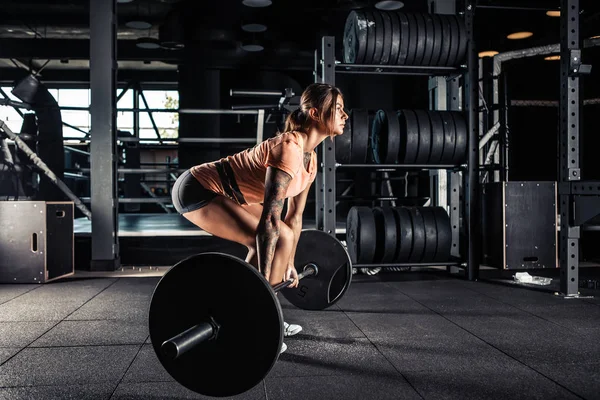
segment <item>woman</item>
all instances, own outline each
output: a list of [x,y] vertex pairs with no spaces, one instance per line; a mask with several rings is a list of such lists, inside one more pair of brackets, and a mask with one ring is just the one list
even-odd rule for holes
[[[342,134],[348,116],[344,111],[343,97],[339,89],[331,85],[317,83],[309,85],[301,96],[300,107],[287,117],[283,132],[251,148],[214,162],[210,162],[192,167],[178,178],[172,189],[172,200],[177,211],[197,226],[212,235],[239,243],[248,248],[247,261],[259,270],[272,286],[293,277],[292,287],[298,287],[298,279],[294,264],[295,251],[302,228],[302,217],[310,187],[316,176],[317,160],[315,149],[326,138]],[[285,324],[286,337],[299,332],[302,327]],[[288,199],[286,216],[281,220],[284,203]]]

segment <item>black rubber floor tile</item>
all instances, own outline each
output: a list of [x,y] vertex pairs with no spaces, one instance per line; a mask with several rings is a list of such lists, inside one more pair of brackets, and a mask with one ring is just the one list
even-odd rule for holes
[[87,384],[83,385],[72,385],[48,386],[0,388],[0,400],[62,400],[66,399],[89,400],[109,400],[116,384]]
[[0,322],[0,347],[25,347],[41,336],[56,324],[56,321],[49,321],[47,322]]
[[461,400],[471,399],[502,400],[512,400],[521,399],[526,400],[537,399],[541,400],[552,399],[570,400],[579,398],[555,383],[525,366],[516,365],[511,369],[484,369],[476,368],[458,371],[449,369],[440,369],[432,371],[417,371],[404,373],[406,378],[424,399],[431,400],[443,399],[448,400],[452,399]]
[[465,331],[445,318],[426,309],[425,310],[415,313],[396,313],[392,314],[374,313],[348,313],[349,318],[355,323],[368,338],[385,338],[390,337],[401,339],[420,337],[464,337]]
[[349,312],[384,313],[419,312],[424,310],[424,307],[396,289],[384,283],[362,283],[351,287],[345,296],[340,299],[337,304],[340,309]]
[[471,317],[467,316],[453,316],[447,317],[472,334],[512,356],[527,364],[536,363],[554,363],[591,362],[597,360],[600,353],[600,341],[591,339],[574,331],[563,328],[552,323],[530,315],[524,315],[519,317],[499,317],[491,316],[484,318],[480,316]]
[[2,304],[25,294],[26,293],[39,287],[39,285],[19,284],[20,285],[6,284],[0,284],[0,304]]
[[98,296],[87,303],[78,309],[72,314],[65,319],[68,320],[112,320],[147,321],[150,302],[145,300],[141,300],[125,302],[118,298],[113,298],[109,296],[101,298]]
[[351,374],[356,374],[378,376],[384,375],[395,379],[400,376],[394,368],[368,340],[363,338],[329,339],[317,338],[305,339],[301,338],[295,339],[287,338],[283,341],[289,346],[286,351],[281,354],[278,361],[270,372],[268,377],[282,377],[317,376]]
[[93,345],[141,344],[144,343],[148,335],[148,326],[146,322],[137,321],[119,320],[97,321],[62,321],[29,346],[32,347],[75,346]]
[[363,400],[367,399],[388,400],[416,400],[421,398],[401,375],[395,376],[383,375],[379,376],[371,375],[363,375],[358,371],[354,373],[346,373],[334,376],[313,376],[309,378],[301,377],[279,377],[266,379],[268,400],[305,400],[309,399],[328,400]]
[[532,366],[535,370],[570,390],[583,398],[592,400],[600,398],[600,357],[597,357],[598,362],[594,363],[550,364],[533,364]]
[[0,348],[0,365],[4,363],[13,356],[21,350],[23,349],[21,348],[10,348],[6,347],[8,348]]
[[60,321],[82,306],[84,302],[80,301],[59,302],[40,300],[25,302],[16,299],[0,305],[0,322],[27,322]]
[[398,339],[391,336],[386,338],[370,338],[377,348],[394,366],[399,372],[429,370],[452,370],[456,371],[486,368],[504,370],[520,363],[480,340],[465,333],[461,336],[452,336],[422,337],[416,336],[409,338]]
[[34,302],[77,302],[84,303],[100,293],[116,282],[116,279],[79,279],[58,281],[40,285],[36,288],[17,298],[13,301]]
[[337,338],[366,337],[345,313],[340,310],[318,311],[310,311],[295,309],[289,309],[284,311],[284,319],[287,323],[300,325],[303,329],[296,336],[309,336],[327,338]]
[[139,346],[89,346],[85,347],[33,348],[24,349],[0,367],[0,387],[52,385],[68,385],[94,383],[117,383],[121,378],[137,353]]
[[[146,400],[179,399],[184,400],[201,399],[212,400],[217,397],[209,397],[201,395],[190,390],[175,382],[162,382],[158,383],[152,382],[135,383],[129,382],[120,383],[111,400]],[[264,384],[262,381],[252,389],[239,395],[231,397],[221,397],[221,399],[242,400],[261,400],[266,399]],[[223,377],[223,384],[227,384],[228,379],[234,379],[231,377]]]
[[164,382],[175,381],[164,368],[158,359],[153,349],[151,344],[144,344],[142,348],[135,358],[135,359],[123,377],[123,382]]

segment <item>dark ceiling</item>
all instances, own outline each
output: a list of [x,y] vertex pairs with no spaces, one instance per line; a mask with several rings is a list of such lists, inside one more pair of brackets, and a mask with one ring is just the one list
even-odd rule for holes
[[[262,8],[247,7],[239,0],[135,0],[117,4],[118,24],[118,44],[117,51],[120,70],[164,72],[176,71],[178,64],[191,63],[199,67],[232,69],[252,66],[264,69],[295,70],[311,70],[314,62],[314,50],[318,47],[322,36],[329,35],[336,37],[338,60],[342,59],[341,47],[344,23],[350,9],[374,8],[374,0],[273,0],[270,6]],[[10,68],[32,66],[36,69],[43,67],[48,74],[66,70],[87,69],[89,65],[89,0],[2,0],[0,18],[0,69],[5,79]],[[559,18],[548,17],[545,10],[558,9],[560,1],[496,0],[479,0],[476,13],[476,38],[479,50],[496,50],[500,52],[559,42]],[[600,35],[600,0],[581,0],[582,38]],[[253,36],[240,28],[244,23],[259,23],[267,26],[267,31],[255,34],[265,48],[263,52],[247,52],[240,46]],[[184,49],[143,49],[136,47],[136,40],[144,37],[182,42]],[[428,2],[424,0],[404,0],[403,12],[426,11]],[[535,35],[525,40],[506,40],[507,33],[523,30],[532,31]],[[139,30],[127,27],[126,23],[132,20],[144,20],[152,25],[150,29]],[[462,7],[462,1],[457,1],[457,8]]]

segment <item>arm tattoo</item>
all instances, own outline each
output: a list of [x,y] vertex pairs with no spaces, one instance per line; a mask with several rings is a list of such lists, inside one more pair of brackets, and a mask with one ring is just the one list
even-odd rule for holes
[[279,236],[279,225],[287,192],[288,186],[291,180],[291,176],[284,171],[271,167],[267,169],[263,212],[257,230],[257,252],[259,264],[259,269],[264,276],[269,279],[276,246]]

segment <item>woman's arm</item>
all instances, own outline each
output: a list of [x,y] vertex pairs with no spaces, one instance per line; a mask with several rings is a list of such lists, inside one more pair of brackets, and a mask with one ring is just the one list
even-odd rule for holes
[[295,254],[299,238],[302,230],[303,214],[305,208],[306,202],[311,186],[310,184],[305,190],[296,196],[288,200],[287,212],[284,221],[292,230],[294,233],[295,240],[290,258],[289,265],[294,265]]
[[272,167],[267,168],[265,183],[265,194],[262,213],[257,230],[257,254],[259,262],[259,269],[268,281],[271,272],[271,268],[277,242],[279,238],[279,227],[288,186],[292,178],[289,174],[279,169]]

